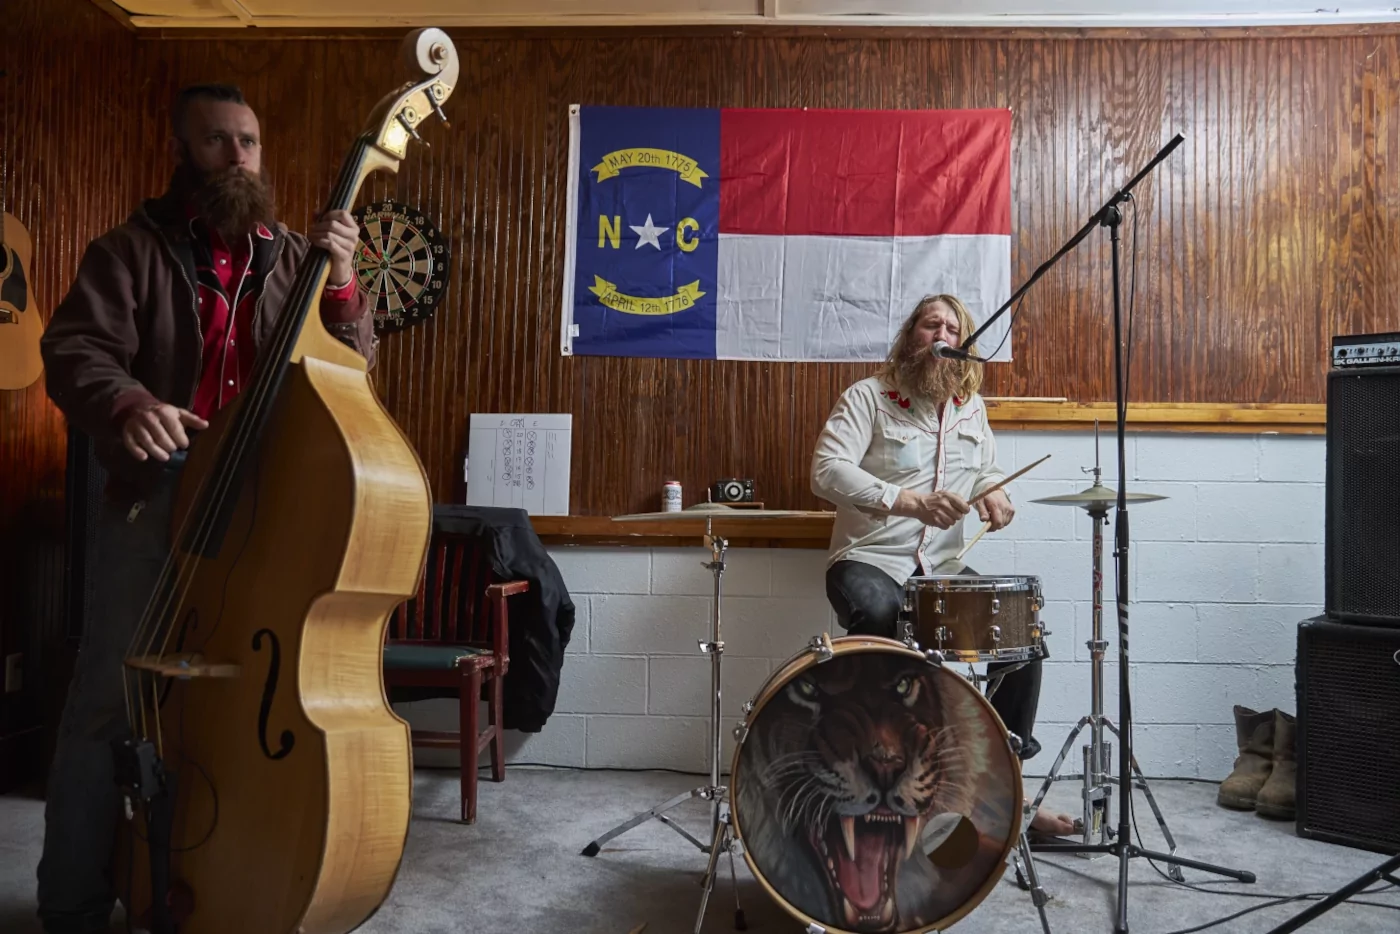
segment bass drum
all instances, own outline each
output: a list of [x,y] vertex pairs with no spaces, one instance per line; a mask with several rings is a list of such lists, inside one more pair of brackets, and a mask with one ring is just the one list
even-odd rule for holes
[[1009,735],[991,706],[968,681],[903,643],[879,637],[820,638],[774,673],[749,706],[745,724],[739,728],[730,784],[732,825],[751,871],[773,898],[795,917],[835,934],[862,932],[925,932],[948,927],[974,909],[998,882],[1020,834],[1023,794],[1020,769]]

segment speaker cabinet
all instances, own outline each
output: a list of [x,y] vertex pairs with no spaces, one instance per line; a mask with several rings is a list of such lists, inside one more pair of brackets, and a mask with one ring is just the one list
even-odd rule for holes
[[1328,374],[1325,545],[1325,612],[1332,619],[1400,626],[1400,366],[1376,366],[1334,370]]
[[1400,629],[1339,623],[1318,617],[1299,623],[1297,659],[1297,835],[1387,853],[1400,853]]

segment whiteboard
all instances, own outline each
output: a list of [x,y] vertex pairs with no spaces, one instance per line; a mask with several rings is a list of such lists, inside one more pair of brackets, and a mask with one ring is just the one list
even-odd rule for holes
[[569,515],[572,414],[471,414],[467,466],[467,505],[522,508],[530,515]]

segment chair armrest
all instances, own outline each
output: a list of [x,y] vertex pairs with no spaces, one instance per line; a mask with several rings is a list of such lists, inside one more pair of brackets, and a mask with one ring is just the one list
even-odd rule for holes
[[510,581],[488,585],[486,592],[492,616],[493,653],[497,656],[500,676],[504,677],[509,668],[509,629],[507,596],[524,592],[529,589],[529,581]]

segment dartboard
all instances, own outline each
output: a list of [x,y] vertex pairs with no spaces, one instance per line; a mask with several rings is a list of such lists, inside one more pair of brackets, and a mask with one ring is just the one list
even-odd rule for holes
[[424,213],[413,207],[392,201],[367,204],[358,211],[361,246],[356,263],[359,280],[369,297],[377,331],[396,331],[426,320],[433,314],[445,288],[449,254],[443,237]]

